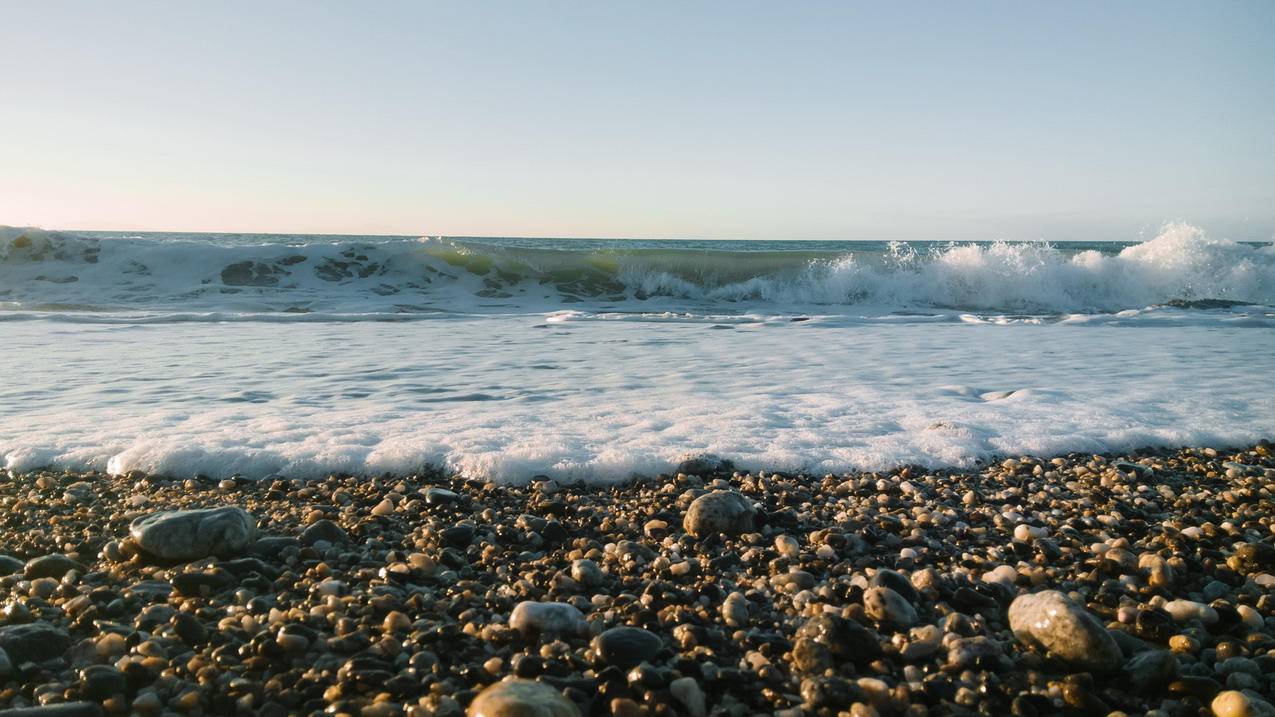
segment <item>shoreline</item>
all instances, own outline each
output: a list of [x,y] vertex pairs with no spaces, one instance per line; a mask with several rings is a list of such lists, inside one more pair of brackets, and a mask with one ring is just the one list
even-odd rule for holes
[[[1006,459],[967,469],[889,471],[823,476],[736,472],[704,462],[679,475],[604,485],[479,483],[432,472],[414,476],[203,480],[49,470],[0,474],[0,498],[7,509],[0,537],[6,601],[0,627],[0,710],[66,702],[54,714],[241,714],[460,715],[467,709],[496,717],[531,699],[554,715],[797,715],[1107,712],[1193,714],[1203,708],[1260,714],[1275,685],[1275,450],[1265,441],[1243,448],[1149,449],[1117,455]],[[259,533],[249,536],[231,510],[200,529],[188,520],[129,537],[130,522],[156,511],[224,507],[246,510]],[[1043,629],[1025,618],[1043,601],[1073,618]],[[512,675],[541,685],[499,681]]]

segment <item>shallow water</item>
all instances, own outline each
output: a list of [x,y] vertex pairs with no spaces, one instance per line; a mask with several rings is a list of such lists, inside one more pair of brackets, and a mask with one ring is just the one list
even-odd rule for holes
[[1257,368],[1271,369],[1275,331],[1222,326],[911,323],[771,322],[724,324],[677,320],[544,322],[539,316],[516,316],[395,323],[309,323],[278,327],[257,323],[126,325],[72,325],[36,321],[5,324],[6,357],[15,377],[0,383],[0,441],[7,465],[20,469],[46,464],[181,474],[316,475],[333,469],[367,474],[445,464],[475,477],[519,481],[538,473],[602,481],[665,470],[684,453],[707,450],[759,468],[828,470],[910,463],[964,465],[983,455],[1113,450],[1147,445],[1236,444],[1272,434],[1275,402]]

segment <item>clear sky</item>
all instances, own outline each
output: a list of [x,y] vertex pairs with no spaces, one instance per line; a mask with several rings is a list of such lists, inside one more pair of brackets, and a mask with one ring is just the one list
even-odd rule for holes
[[0,223],[54,228],[476,235],[838,239],[1136,239],[1168,220],[1191,221],[1217,236],[1268,241],[1275,233],[1275,2],[690,2],[137,2],[0,2]]

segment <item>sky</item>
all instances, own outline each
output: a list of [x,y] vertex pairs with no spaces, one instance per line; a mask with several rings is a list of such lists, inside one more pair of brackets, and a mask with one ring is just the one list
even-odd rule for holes
[[27,2],[0,0],[0,224],[69,229],[440,235],[745,239],[1140,239],[1168,221],[1188,221],[1215,235],[1239,240],[1275,239],[1275,3],[1265,0],[1224,2],[632,2]]

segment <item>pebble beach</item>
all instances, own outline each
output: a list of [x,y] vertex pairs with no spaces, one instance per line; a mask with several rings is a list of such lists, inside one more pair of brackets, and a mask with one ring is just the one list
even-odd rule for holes
[[0,474],[0,499],[5,509],[0,544],[0,715],[251,715],[468,716],[479,717],[838,715],[1275,715],[1275,448],[1265,441],[1243,448],[1150,449],[1127,454],[1005,458],[969,469],[814,475],[746,471],[710,457],[688,460],[675,472],[615,486],[569,485],[535,477],[521,486],[466,481],[445,474],[246,480],[42,471]]

